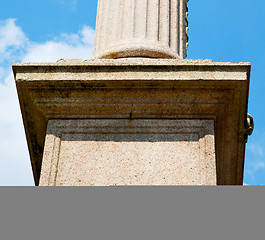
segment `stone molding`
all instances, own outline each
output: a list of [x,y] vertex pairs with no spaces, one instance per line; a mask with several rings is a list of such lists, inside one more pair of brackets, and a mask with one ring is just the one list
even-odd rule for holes
[[[216,174],[214,132],[214,120],[177,120],[159,119],[147,120],[137,119],[133,120],[117,119],[113,120],[99,119],[93,120],[89,119],[69,120],[58,120],[49,120],[47,131],[43,161],[40,182],[40,186],[80,186],[84,185],[95,186],[126,185],[216,185]],[[150,145],[162,142],[166,148],[167,152],[172,152],[170,159],[164,159],[163,163],[163,171],[161,171],[159,164],[153,164],[160,159],[150,159],[152,164],[146,164],[148,156],[147,150],[139,152],[136,154],[145,155],[145,161],[141,163],[141,158],[134,162],[135,159],[131,159],[129,165],[125,167],[127,161],[121,161],[117,164],[119,157],[124,157],[116,153],[114,158],[100,160],[100,154],[98,149],[94,151],[89,158],[85,149],[90,152],[94,149],[91,145],[84,147],[87,140],[101,143],[99,149],[104,149],[103,142],[120,142],[112,148],[116,148],[118,144],[123,144],[125,150],[127,144],[127,155],[130,151],[127,142],[143,142],[150,147]],[[193,142],[193,145],[197,146],[197,152],[198,156],[194,155],[187,158],[187,153],[182,156],[180,147],[177,142]],[[77,143],[83,140],[83,147],[77,147]],[[121,135],[127,135],[127,140],[121,140]],[[92,166],[88,166],[92,161],[97,159],[96,163]],[[175,149],[170,148],[171,144],[168,142],[174,142]],[[100,165],[104,165],[104,172],[100,171]],[[122,174],[127,171],[132,174]],[[70,146],[65,147],[63,142]],[[137,179],[133,176],[137,174]],[[93,175],[88,173],[93,172]]]
[[250,69],[250,63],[213,63],[207,60],[197,61],[187,60],[183,61],[169,60],[149,60],[145,59],[137,60],[114,60],[61,61],[57,63],[40,64],[36,63],[27,64],[15,63],[13,67],[23,118],[33,169],[36,184],[38,184],[43,154],[44,143],[48,119],[196,119],[211,119],[215,121],[216,158],[217,162],[217,183],[226,185],[243,184],[243,174],[245,147],[245,126],[247,114],[247,109]]

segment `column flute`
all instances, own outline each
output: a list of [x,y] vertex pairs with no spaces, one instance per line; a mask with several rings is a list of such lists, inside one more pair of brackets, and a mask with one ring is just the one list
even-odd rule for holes
[[105,58],[109,59],[137,57],[160,58],[166,58],[181,59],[186,58],[186,52],[188,44],[188,39],[187,35],[188,27],[187,17],[188,13],[187,4],[188,0],[98,0],[98,8],[95,43],[94,58],[99,59]]

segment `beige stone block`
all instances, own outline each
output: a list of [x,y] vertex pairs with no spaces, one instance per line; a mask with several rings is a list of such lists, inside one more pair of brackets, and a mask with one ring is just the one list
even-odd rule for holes
[[148,120],[152,119],[161,120],[209,120],[214,121],[214,126],[217,184],[222,185],[243,184],[243,175],[246,134],[246,123],[250,68],[250,63],[214,63],[208,60],[118,59],[116,60],[62,60],[56,63],[33,63],[27,64],[15,63],[13,67],[23,118],[36,184],[38,184],[41,170],[46,133],[48,121],[54,119],[129,119],[133,120],[142,119]]
[[132,120],[128,119],[118,120],[88,120],[50,120],[48,126],[41,174],[40,185],[47,186],[99,186],[122,185],[216,185],[217,178],[216,173],[215,145],[214,136],[214,120]]

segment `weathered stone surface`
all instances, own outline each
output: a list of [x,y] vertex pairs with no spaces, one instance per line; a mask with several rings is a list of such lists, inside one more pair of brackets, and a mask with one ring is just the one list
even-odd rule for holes
[[[186,60],[178,61],[174,60],[121,59],[117,60],[106,60],[66,61],[62,60],[56,63],[37,64],[39,63],[24,64],[18,63],[13,65],[27,138],[36,182],[38,184],[40,174],[47,123],[51,119],[154,119],[177,120],[181,121],[186,119],[213,120],[215,124],[215,132],[217,184],[242,184],[245,146],[245,124],[247,113],[247,107],[250,67],[250,63],[213,63],[208,60]],[[62,147],[67,148],[67,143],[63,142]],[[64,178],[60,178],[62,183]]]
[[98,186],[121,185],[216,185],[216,167],[214,133],[214,120],[142,120],[138,119],[108,120],[50,120],[48,126],[41,174],[40,185],[45,186]]
[[95,58],[117,58],[140,57],[163,58],[186,58],[186,51],[188,39],[187,35],[188,29],[187,15],[188,13],[187,4],[188,0],[98,0],[98,7],[94,57]]

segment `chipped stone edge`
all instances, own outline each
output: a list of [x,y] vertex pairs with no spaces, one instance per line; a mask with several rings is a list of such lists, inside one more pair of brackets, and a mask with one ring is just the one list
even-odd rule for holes
[[160,66],[178,66],[176,65],[183,66],[240,66],[251,66],[251,62],[214,62],[210,59],[185,59],[181,60],[163,59],[158,59],[136,58],[123,58],[121,59],[86,59],[88,60],[82,59],[61,59],[56,62],[37,62],[23,63],[17,62],[13,63],[13,67],[20,66],[43,66],[41,67],[50,66],[106,66],[110,65],[111,66],[129,66],[133,65],[140,66],[153,66],[151,65]]

